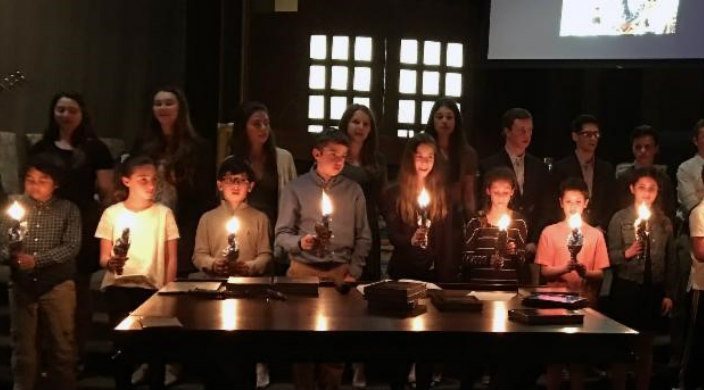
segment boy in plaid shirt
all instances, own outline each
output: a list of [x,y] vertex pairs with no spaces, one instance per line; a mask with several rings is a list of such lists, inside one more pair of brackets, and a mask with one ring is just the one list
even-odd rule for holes
[[[46,382],[54,388],[76,389],[76,351],[74,331],[74,314],[76,305],[74,277],[75,269],[75,258],[79,250],[81,241],[81,224],[79,210],[71,202],[53,197],[60,180],[60,162],[41,154],[34,157],[27,166],[24,179],[25,194],[17,199],[17,203],[26,211],[21,220],[27,231],[19,248],[9,245],[8,231],[13,222],[10,217],[4,216],[0,229],[0,260],[10,265],[12,270],[9,294],[11,312],[12,368],[15,389],[33,389],[37,387],[38,370],[41,365],[49,370]],[[49,346],[48,361],[43,366],[39,361],[37,338],[39,332],[46,336]]]

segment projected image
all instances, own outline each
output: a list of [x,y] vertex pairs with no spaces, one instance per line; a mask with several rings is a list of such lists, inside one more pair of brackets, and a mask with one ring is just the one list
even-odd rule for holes
[[563,0],[560,28],[560,36],[612,36],[653,34],[658,35],[674,34],[676,30],[679,0]]

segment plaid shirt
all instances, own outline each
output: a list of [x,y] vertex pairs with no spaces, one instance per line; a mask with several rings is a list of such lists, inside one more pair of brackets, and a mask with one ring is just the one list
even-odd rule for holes
[[[53,198],[45,202],[38,202],[26,196],[17,199],[26,210],[27,233],[23,242],[22,248],[25,253],[34,255],[36,259],[36,266],[33,270],[23,271],[13,267],[13,281],[28,289],[33,290],[41,294],[49,290],[55,285],[73,277],[75,270],[75,258],[80,248],[81,242],[81,226],[80,213],[76,206],[69,201]],[[9,261],[8,236],[7,232],[12,222],[9,217],[4,217],[0,230],[0,256],[4,262]]]

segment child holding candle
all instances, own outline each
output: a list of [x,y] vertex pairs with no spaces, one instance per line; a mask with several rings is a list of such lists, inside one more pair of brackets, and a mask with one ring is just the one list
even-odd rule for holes
[[[451,210],[448,200],[442,172],[439,167],[440,160],[436,160],[438,149],[435,141],[429,134],[421,133],[409,140],[402,156],[398,182],[388,188],[383,197],[382,210],[387,226],[390,240],[394,247],[388,267],[388,274],[393,278],[408,278],[429,281],[450,282],[458,280],[459,268],[455,260],[457,241],[452,225]],[[429,205],[422,207],[418,204],[424,189],[429,196]],[[419,221],[426,212],[430,224]]]
[[[220,206],[204,214],[201,218],[197,229],[193,261],[197,268],[211,275],[224,276],[232,275],[243,276],[251,276],[264,274],[272,258],[269,233],[269,225],[267,215],[248,205],[247,200],[249,194],[255,186],[254,174],[250,166],[243,160],[231,156],[225,159],[218,170],[217,186],[222,198]],[[239,226],[234,233],[239,252],[237,259],[228,259],[223,255],[228,247],[228,237],[230,233],[225,226],[235,217]]]
[[510,201],[516,189],[515,176],[512,170],[506,167],[498,167],[489,171],[485,176],[485,190],[488,201],[486,207],[470,220],[465,226],[464,232],[463,279],[478,283],[518,283],[518,270],[524,261],[524,250],[527,234],[527,225],[521,214],[508,208]]
[[[341,175],[348,152],[350,138],[342,132],[334,129],[326,129],[317,136],[312,152],[315,163],[311,171],[293,180],[284,188],[279,205],[279,212],[276,228],[276,243],[288,252],[291,264],[286,274],[291,277],[317,276],[322,279],[330,279],[337,283],[355,281],[360,277],[371,247],[371,235],[367,219],[365,198],[362,189],[356,182]],[[321,364],[320,374],[316,375],[314,364],[295,364],[294,369],[294,384],[297,389],[308,389],[319,388],[334,389],[339,388],[344,366],[340,364]],[[332,207],[329,217],[329,232],[323,232],[323,208],[321,203],[323,192],[328,196]],[[316,231],[331,235],[322,257],[320,251],[322,239]]]
[[[100,239],[100,265],[107,269],[101,287],[105,295],[111,327],[115,326],[151,296],[154,292],[175,279],[177,263],[177,242],[179,234],[172,211],[167,207],[153,200],[157,179],[156,165],[148,156],[131,156],[120,166],[117,198],[122,201],[106,209],[101,218],[94,236]],[[122,235],[125,228],[130,228],[130,245],[126,257],[117,257],[113,250],[113,245]],[[117,363],[116,368],[116,383],[118,388],[130,388],[127,368]]]
[[[610,265],[605,240],[601,231],[583,221],[581,217],[589,202],[589,191],[585,182],[579,178],[568,178],[561,183],[559,202],[564,214],[564,220],[546,227],[542,232],[538,244],[535,262],[541,265],[541,272],[551,285],[566,286],[568,290],[575,291],[587,297],[591,306],[595,305],[600,282],[603,276],[603,269]],[[562,372],[565,366],[561,364],[550,364],[547,370],[547,389],[560,389]],[[569,368],[570,376],[570,388],[579,389],[584,387],[585,367],[579,364],[571,364]]]
[[[37,154],[28,163],[24,179],[25,195],[14,204],[18,212],[14,217],[4,217],[0,229],[0,260],[4,263],[9,263],[12,271],[9,292],[12,345],[12,371],[15,388],[32,389],[37,387],[40,367],[46,368],[48,376],[44,384],[57,388],[76,389],[76,369],[77,357],[74,320],[76,297],[74,280],[75,260],[80,248],[81,238],[81,223],[79,210],[73,203],[55,197],[54,193],[61,181],[61,164],[47,154]],[[9,249],[8,228],[20,221],[27,227],[21,247]],[[38,333],[47,338],[49,349],[46,362],[40,363]]]
[[[636,382],[635,388],[642,389],[648,388],[652,364],[652,341],[656,330],[660,328],[672,308],[672,299],[676,275],[676,255],[671,221],[655,203],[659,192],[658,171],[653,167],[635,169],[630,188],[635,202],[614,215],[609,225],[608,232],[609,254],[615,273],[610,299],[611,307],[611,316],[618,321],[639,331],[641,335],[636,346],[637,360],[635,364]],[[614,369],[614,388],[625,388],[625,367],[619,365]],[[644,231],[650,242],[645,242],[636,235],[639,229]]]

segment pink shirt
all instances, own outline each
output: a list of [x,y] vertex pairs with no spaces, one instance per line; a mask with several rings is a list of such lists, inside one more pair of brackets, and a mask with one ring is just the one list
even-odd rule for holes
[[[539,240],[535,260],[536,264],[548,266],[564,266],[570,259],[570,254],[567,248],[567,241],[571,231],[567,222],[563,221],[546,227],[542,232]],[[598,270],[609,267],[608,251],[601,231],[583,222],[581,229],[584,239],[583,247],[577,256],[577,261],[585,265],[588,271]],[[571,291],[582,291],[582,280],[575,270],[562,276],[557,284],[566,285]]]

